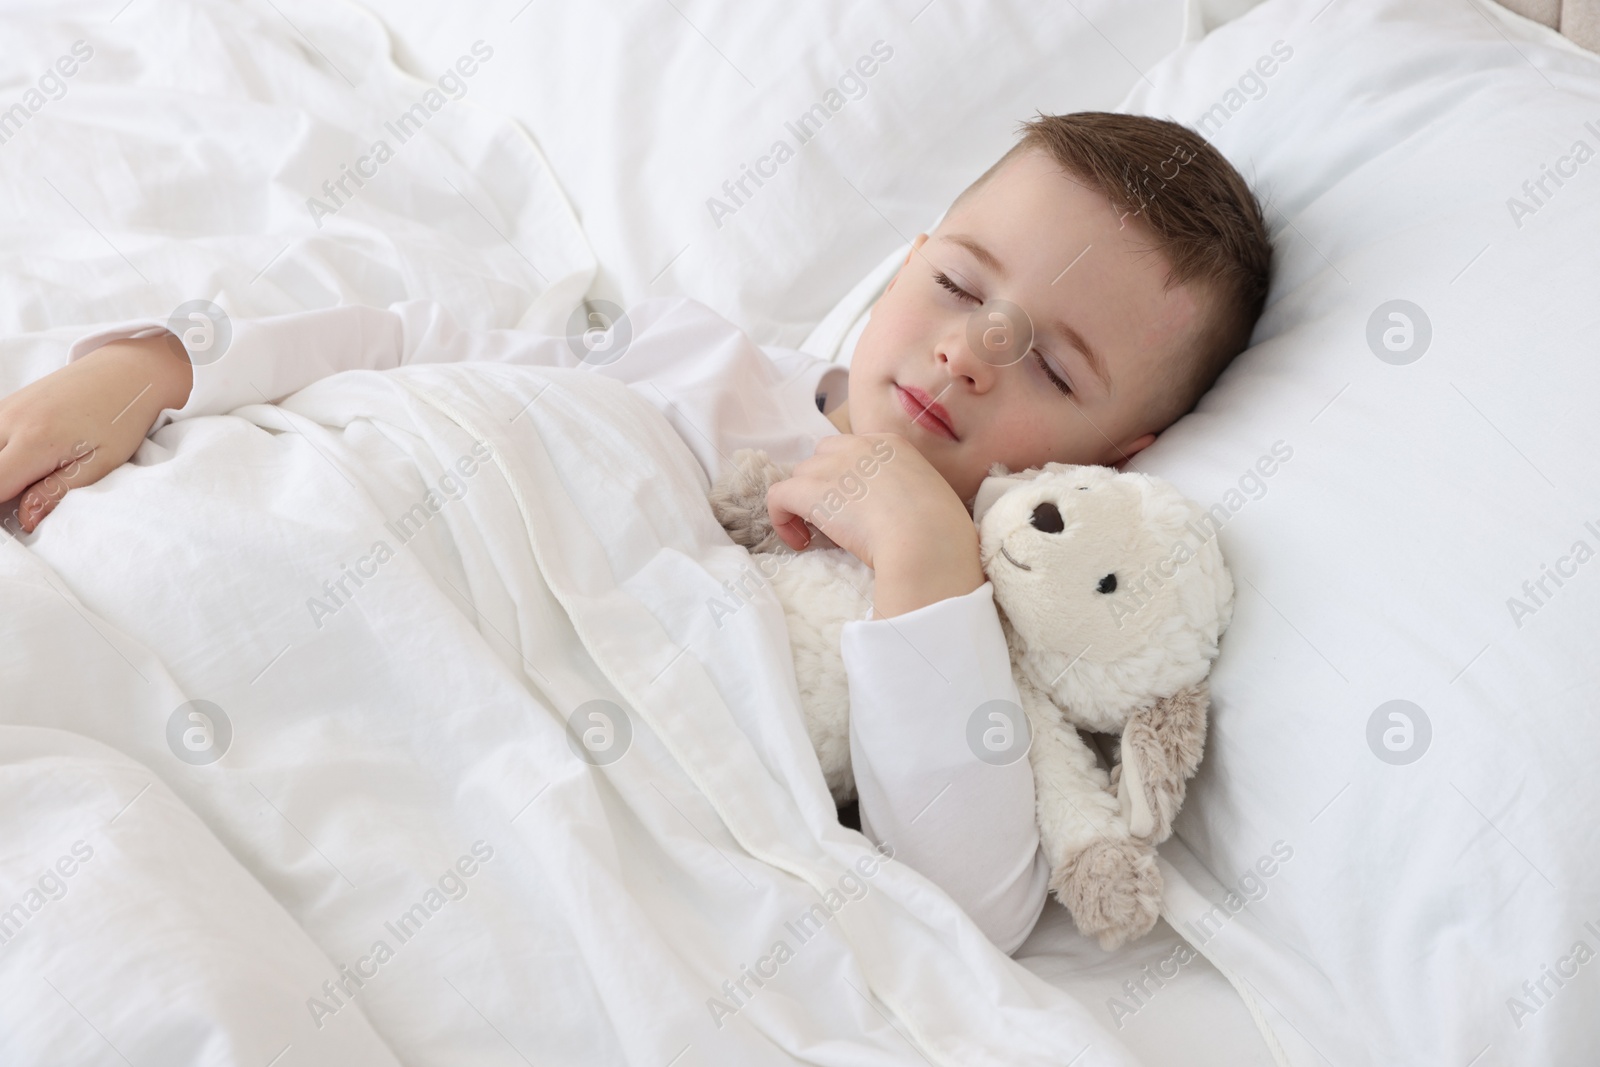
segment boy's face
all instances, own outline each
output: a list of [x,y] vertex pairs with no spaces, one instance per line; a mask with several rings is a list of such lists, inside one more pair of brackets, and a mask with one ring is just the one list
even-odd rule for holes
[[[932,235],[920,234],[902,267],[875,306],[852,358],[847,408],[835,421],[845,433],[895,432],[907,438],[965,501],[970,501],[994,462],[1019,470],[1054,462],[1115,466],[1155,440],[1149,420],[1163,375],[1195,328],[1201,308],[1188,285],[1164,289],[1169,266],[1133,217],[1126,218],[1102,195],[1071,178],[1045,154],[1030,151],[1014,158],[951,210]],[[939,429],[906,390],[921,391],[948,414],[951,434]],[[1094,374],[1087,352],[1097,354],[1106,382]],[[1021,315],[997,305],[999,300],[1021,309]],[[1065,394],[1049,374],[1067,383]]]

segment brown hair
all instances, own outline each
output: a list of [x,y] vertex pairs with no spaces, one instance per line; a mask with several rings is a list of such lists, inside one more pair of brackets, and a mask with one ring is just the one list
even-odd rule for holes
[[1195,281],[1203,312],[1200,328],[1189,342],[1190,357],[1171,366],[1165,380],[1157,434],[1190,410],[1248,341],[1266,300],[1272,248],[1259,203],[1240,173],[1199,134],[1172,121],[1103,111],[1037,117],[1022,124],[1019,142],[957,198],[958,202],[985,183],[1010,159],[1027,151],[1043,151],[1069,174],[1103,193],[1120,212],[1142,225],[1170,266],[1167,288]]

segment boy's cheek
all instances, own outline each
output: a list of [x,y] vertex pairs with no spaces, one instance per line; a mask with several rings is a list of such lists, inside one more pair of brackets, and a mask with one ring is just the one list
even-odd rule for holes
[[881,298],[862,337],[862,342],[870,344],[870,353],[875,359],[874,366],[881,367],[886,364],[885,353],[910,350],[916,343],[933,311],[923,307],[911,292],[911,285],[901,284]]

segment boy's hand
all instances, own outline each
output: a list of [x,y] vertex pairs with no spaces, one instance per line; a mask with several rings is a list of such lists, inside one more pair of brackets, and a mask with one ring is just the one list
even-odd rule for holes
[[192,387],[192,367],[175,337],[168,332],[154,337],[112,342],[0,400],[0,502],[22,496],[16,513],[23,531],[31,533],[70,488],[92,484],[133,455],[163,408],[182,408]]
[[886,618],[977,589],[987,580],[980,566],[977,532],[970,514],[946,481],[906,439],[896,434],[875,433],[859,435],[843,434],[822,438],[814,455],[796,465],[790,478],[770,486],[767,498],[769,515],[784,542],[798,552],[811,542],[806,520],[875,571],[874,601],[877,617]]

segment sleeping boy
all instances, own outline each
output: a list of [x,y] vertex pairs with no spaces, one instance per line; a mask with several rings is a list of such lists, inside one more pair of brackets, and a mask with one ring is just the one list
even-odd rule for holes
[[[969,714],[990,700],[1019,701],[991,588],[981,569],[971,501],[993,463],[1020,470],[1052,462],[1121,466],[1187,412],[1248,341],[1266,295],[1271,250],[1259,204],[1238,172],[1200,136],[1174,123],[1138,116],[1089,112],[1033,119],[1010,151],[958,197],[933,233],[918,235],[844,366],[792,351],[758,348],[734,326],[693,300],[654,300],[630,310],[599,346],[511,330],[461,331],[438,305],[417,301],[382,309],[349,306],[234,324],[233,345],[213,363],[196,357],[157,321],[127,324],[78,341],[66,366],[0,401],[0,501],[19,497],[19,529],[31,534],[70,489],[90,485],[130,458],[148,433],[170,421],[278,399],[337,371],[463,360],[574,367],[619,378],[663,412],[714,482],[736,448],[760,447],[795,470],[768,492],[769,512],[790,548],[804,549],[815,528],[875,570],[874,601],[842,634],[851,705],[850,743],[863,834],[946,891],[1002,951],[1015,952],[1040,917],[1051,872],[1039,846],[1029,761],[996,766],[978,759],[965,742]],[[870,489],[839,509],[822,503],[872,455]]]

